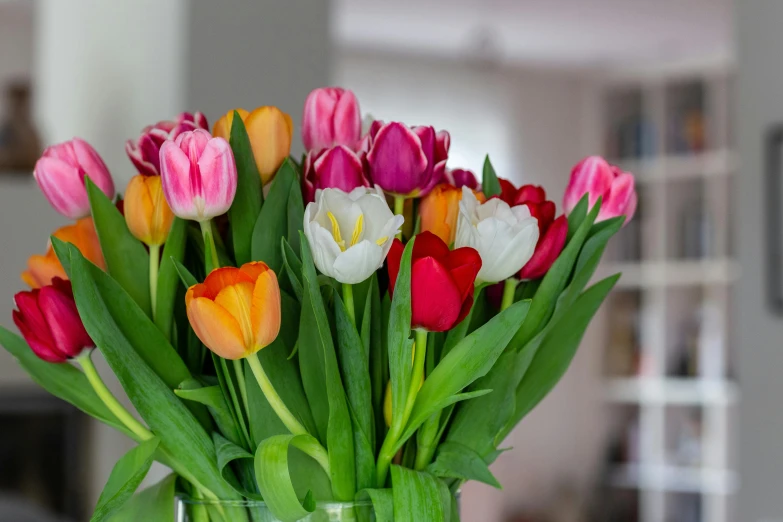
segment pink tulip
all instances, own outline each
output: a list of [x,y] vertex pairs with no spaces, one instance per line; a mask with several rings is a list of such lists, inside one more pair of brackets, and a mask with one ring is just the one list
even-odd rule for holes
[[303,170],[302,185],[304,198],[306,203],[314,201],[316,189],[337,188],[347,192],[361,186],[370,186],[364,174],[361,156],[344,145],[340,145],[317,152],[313,150],[308,153],[305,159]]
[[59,363],[78,356],[84,349],[93,347],[94,344],[83,325],[76,307],[70,281],[66,281],[56,277],[51,284],[38,289],[20,292],[15,295],[15,302],[18,309],[13,311],[13,320],[33,352],[40,358],[48,362]]
[[222,138],[212,136],[205,130],[197,129],[182,133],[174,141],[168,140],[163,143],[160,150],[161,181],[165,197],[174,214],[182,218],[202,222],[227,212],[235,196],[237,185],[237,171],[232,151],[227,141]]
[[95,149],[82,139],[74,138],[69,141],[48,147],[35,165],[34,176],[40,188],[54,209],[70,219],[77,219],[90,215],[90,208],[85,185],[85,175],[110,198],[114,197],[115,190],[113,181],[107,167]]
[[316,151],[338,145],[345,145],[354,148],[361,137],[361,116],[358,101],[352,91],[336,87],[315,89],[308,96],[305,103],[302,127],[302,138],[306,151]]
[[475,175],[472,171],[465,169],[452,169],[445,171],[445,179],[444,181],[458,188],[465,186],[475,191],[479,189],[479,184]]
[[135,140],[127,140],[126,145],[126,152],[140,174],[147,175],[160,175],[160,170],[159,152],[162,145],[167,139],[174,140],[183,132],[199,129],[208,130],[208,124],[205,116],[199,112],[193,114],[186,112],[179,115],[175,121],[162,121],[144,128],[140,136]]
[[565,194],[563,204],[566,213],[570,213],[584,195],[588,193],[588,201],[590,209],[601,196],[602,203],[596,222],[623,215],[626,217],[625,223],[631,220],[637,205],[637,195],[635,191],[635,183],[633,175],[609,164],[606,160],[598,156],[591,156],[584,159],[573,168]]
[[363,141],[368,150],[366,161],[371,182],[378,185],[386,191],[396,195],[408,197],[420,197],[425,195],[442,180],[445,174],[445,165],[450,144],[450,137],[447,131],[435,132],[434,128],[422,126],[410,128],[401,123],[393,122],[380,126],[373,125],[369,136]]

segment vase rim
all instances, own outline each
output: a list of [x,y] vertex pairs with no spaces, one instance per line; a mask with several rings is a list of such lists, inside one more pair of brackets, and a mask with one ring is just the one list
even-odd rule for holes
[[[268,505],[263,501],[249,499],[233,500],[222,500],[198,499],[182,494],[177,494],[176,499],[181,502],[191,505],[217,505],[233,507],[264,507]],[[316,507],[325,510],[344,507],[373,507],[372,500],[368,499],[366,500],[338,501],[331,500],[327,501],[316,501]]]

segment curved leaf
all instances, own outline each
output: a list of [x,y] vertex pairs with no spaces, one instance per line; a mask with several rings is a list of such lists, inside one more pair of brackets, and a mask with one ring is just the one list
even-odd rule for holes
[[159,445],[160,441],[156,436],[143,442],[124,455],[114,466],[107,482],[100,496],[94,513],[90,520],[92,522],[101,522],[109,519],[114,513],[118,511],[133,494],[148,472],[153,461],[153,455]]
[[164,246],[161,261],[158,277],[156,301],[156,310],[155,323],[169,341],[172,337],[174,311],[179,283],[179,278],[175,262],[181,262],[184,256],[186,239],[186,221],[176,217],[173,222]]
[[141,521],[174,522],[174,504],[175,486],[177,475],[171,474],[156,484],[147,488],[130,498],[116,514],[110,518],[110,522],[137,522]]
[[280,247],[280,240],[288,233],[287,218],[287,204],[292,185],[297,184],[297,178],[294,166],[290,160],[286,159],[273,179],[269,193],[254,224],[251,246],[251,254],[252,260],[262,260],[277,273],[282,268],[282,253]]
[[235,110],[229,140],[237,167],[238,178],[236,195],[228,213],[228,218],[231,225],[231,234],[237,266],[251,261],[251,248],[254,226],[261,211],[264,198],[261,177],[257,168],[249,138],[243,121]]
[[428,473],[416,471],[395,465],[391,465],[393,503],[395,515],[395,520],[414,521],[443,521],[450,520],[451,505],[449,500],[448,507],[442,494],[440,480]]
[[[213,441],[215,445],[218,467],[224,479],[239,493],[245,497],[255,500],[263,501],[263,497],[256,491],[255,478],[252,472],[254,456],[242,448],[218,434],[213,432]],[[248,484],[253,484],[252,490],[242,485],[228,467],[231,463],[237,461],[238,469],[240,474]],[[247,469],[247,473],[242,471]]]
[[427,471],[438,477],[453,478],[464,480],[475,480],[499,489],[503,488],[490,471],[482,456],[467,446],[452,442],[446,442],[439,446],[435,461],[427,467]]

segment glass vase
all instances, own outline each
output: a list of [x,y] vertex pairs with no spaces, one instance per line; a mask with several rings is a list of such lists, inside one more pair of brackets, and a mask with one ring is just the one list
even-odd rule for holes
[[[176,498],[175,522],[281,522],[271,512],[264,502],[244,500],[240,501],[209,501],[180,497]],[[300,520],[304,522],[376,522],[372,502],[368,500],[357,502],[331,502],[317,503],[315,511]]]

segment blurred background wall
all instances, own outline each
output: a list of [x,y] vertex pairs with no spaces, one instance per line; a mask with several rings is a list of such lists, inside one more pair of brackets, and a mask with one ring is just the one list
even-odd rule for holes
[[[604,154],[639,176],[640,210],[636,220],[616,239],[602,271],[624,270],[622,286],[598,316],[563,381],[506,440],[511,448],[492,468],[505,490],[469,483],[463,495],[463,521],[525,522],[770,522],[782,520],[780,442],[783,430],[776,406],[783,392],[777,374],[782,328],[764,301],[763,182],[762,142],[764,129],[779,118],[782,5],[776,0],[733,2],[729,0],[399,0],[264,0],[260,1],[154,0],[0,0],[0,87],[21,77],[31,81],[35,122],[46,145],[78,135],[90,141],[104,157],[121,189],[133,173],[122,146],[144,126],[186,110],[203,110],[211,122],[234,106],[278,105],[299,123],[303,99],[313,87],[334,83],[354,89],[364,111],[379,119],[432,125],[453,135],[449,166],[479,171],[488,152],[499,175],[518,183],[542,184],[557,201],[574,163],[587,154]],[[27,172],[0,176],[0,294],[9,296],[23,286],[17,277],[30,254],[43,251],[47,235],[63,222],[47,205]],[[130,444],[108,428],[90,426],[86,506],[93,506],[112,465]],[[29,383],[5,352],[0,352],[0,416],[4,392],[15,393]],[[0,323],[10,325],[12,302],[0,299]],[[157,467],[150,481],[166,472]]]

